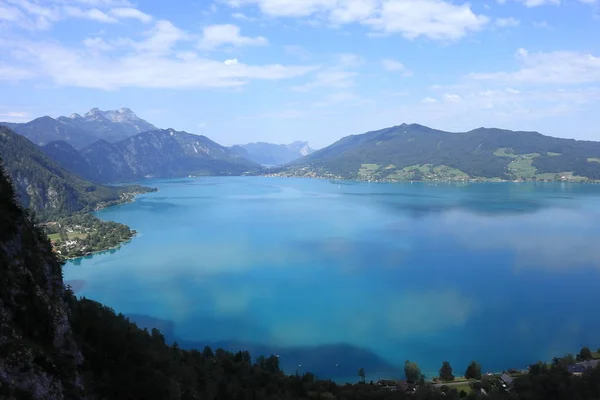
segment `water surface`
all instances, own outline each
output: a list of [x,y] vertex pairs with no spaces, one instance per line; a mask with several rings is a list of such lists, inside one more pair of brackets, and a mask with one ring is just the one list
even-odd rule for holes
[[600,314],[597,309],[600,274],[600,186],[576,184],[521,184],[505,183],[467,184],[423,183],[383,184],[276,178],[208,178],[143,182],[160,188],[158,192],[141,195],[135,202],[101,211],[99,217],[128,224],[141,234],[117,250],[67,263],[64,279],[77,281],[78,294],[101,302],[147,326],[158,326],[169,338],[187,346],[219,345],[230,349],[249,348],[254,354],[274,352],[288,372],[311,370],[324,377],[355,379],[357,369],[364,366],[368,379],[397,376],[405,359],[417,361],[429,376],[436,375],[442,361],[449,360],[460,376],[473,358],[483,364],[485,372],[520,367],[586,346],[600,347]]

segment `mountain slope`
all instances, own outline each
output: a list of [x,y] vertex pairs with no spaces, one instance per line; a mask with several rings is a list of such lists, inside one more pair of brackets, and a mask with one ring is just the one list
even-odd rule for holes
[[7,172],[14,182],[17,194],[23,205],[35,211],[41,219],[45,219],[54,216],[64,216],[80,211],[91,211],[103,205],[120,202],[133,189],[125,187],[111,187],[95,184],[84,180],[78,176],[67,171],[48,157],[36,146],[26,138],[13,132],[8,128],[0,127],[0,156],[3,160]]
[[450,133],[415,124],[404,124],[390,128],[346,137],[327,147],[292,163],[290,167],[279,170],[282,175],[328,176],[349,179],[379,180],[440,179],[482,179],[565,180],[600,179],[600,142],[590,142],[548,137],[535,132],[519,132],[497,129],[481,128],[462,133]]
[[[237,155],[229,149],[218,144],[203,136],[195,135],[170,129],[144,132],[116,143],[112,143],[102,140],[96,142],[78,152],[81,158],[72,155],[72,150],[61,144],[53,144],[44,148],[45,152],[65,168],[98,182],[131,181],[150,177],[157,178],[178,177],[192,175],[240,175],[250,171],[259,171],[261,167]],[[81,166],[81,159],[85,160],[86,165]]]
[[64,300],[65,295],[60,264],[54,256],[50,245],[44,234],[36,228],[25,212],[15,202],[15,191],[0,167],[0,251],[0,399],[84,399],[82,381],[78,369],[83,359],[74,340],[68,318],[69,310]]
[[60,165],[68,171],[72,172],[87,180],[94,180],[95,176],[95,172],[86,159],[71,145],[64,141],[56,141],[40,147],[40,150],[52,160],[60,160]]
[[285,164],[312,153],[314,150],[309,147],[308,142],[297,141],[287,145],[282,145],[260,142],[232,146],[231,149],[237,154],[249,160],[262,165],[272,166]]
[[33,120],[27,123],[19,124],[14,123],[10,124],[0,123],[0,125],[4,125],[9,127],[16,132],[24,136],[36,144],[42,146],[54,141],[64,141],[76,148],[82,148],[100,139],[92,132],[84,130],[67,122],[54,119],[48,116],[44,116]]

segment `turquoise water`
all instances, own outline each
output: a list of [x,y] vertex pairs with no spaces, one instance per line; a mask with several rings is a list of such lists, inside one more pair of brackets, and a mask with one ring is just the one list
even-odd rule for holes
[[140,234],[120,249],[67,263],[64,274],[82,296],[97,300],[131,317],[143,326],[156,326],[183,347],[211,345],[280,355],[280,362],[288,372],[311,370],[323,377],[355,379],[357,369],[364,366],[368,378],[395,377],[406,359],[417,361],[429,376],[435,375],[443,360],[449,360],[460,376],[473,358],[483,364],[484,372],[525,367],[531,363],[578,350],[581,346],[600,347],[600,314],[597,309],[600,274],[600,186],[575,184],[524,184],[502,183],[474,184],[379,184],[297,179],[248,177],[244,178],[202,178],[143,182],[158,187],[160,191],[143,195],[132,203],[100,211],[99,217],[128,224]]

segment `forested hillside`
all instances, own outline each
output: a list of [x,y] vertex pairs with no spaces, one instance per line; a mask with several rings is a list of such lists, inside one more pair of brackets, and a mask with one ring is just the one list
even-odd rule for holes
[[462,133],[450,133],[415,124],[402,125],[358,135],[348,136],[329,146],[297,161],[287,167],[274,172],[289,176],[314,176],[381,181],[498,179],[509,180],[600,180],[600,142],[578,141],[571,139],[562,139],[545,136],[536,132],[520,132],[497,129],[481,128]]
[[261,170],[260,166],[240,156],[231,150],[216,143],[206,137],[169,129],[144,132],[116,143],[100,140],[78,151],[65,143],[51,143],[43,148],[44,152],[63,167],[94,181],[99,182],[132,181],[147,178],[161,178],[214,175],[219,176],[240,175]]
[[137,193],[143,192],[147,190],[138,186],[130,187],[110,187],[86,181],[75,174],[67,171],[41,152],[37,146],[24,137],[13,132],[5,127],[0,127],[0,156],[4,161],[5,169],[15,184],[15,188],[18,196],[23,205],[36,213],[41,220],[47,220],[72,214],[76,212],[89,212],[107,205],[116,204],[127,200]]

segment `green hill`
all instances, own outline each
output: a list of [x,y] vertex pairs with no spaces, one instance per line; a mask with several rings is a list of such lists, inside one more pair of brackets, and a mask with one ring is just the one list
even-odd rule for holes
[[452,179],[456,180],[477,179],[530,180],[600,180],[600,163],[596,162],[600,155],[600,142],[579,141],[549,137],[536,132],[524,132],[483,128],[461,133],[450,133],[415,124],[402,125],[358,135],[348,136],[329,146],[273,172],[280,175],[333,177],[347,179],[384,181]]

